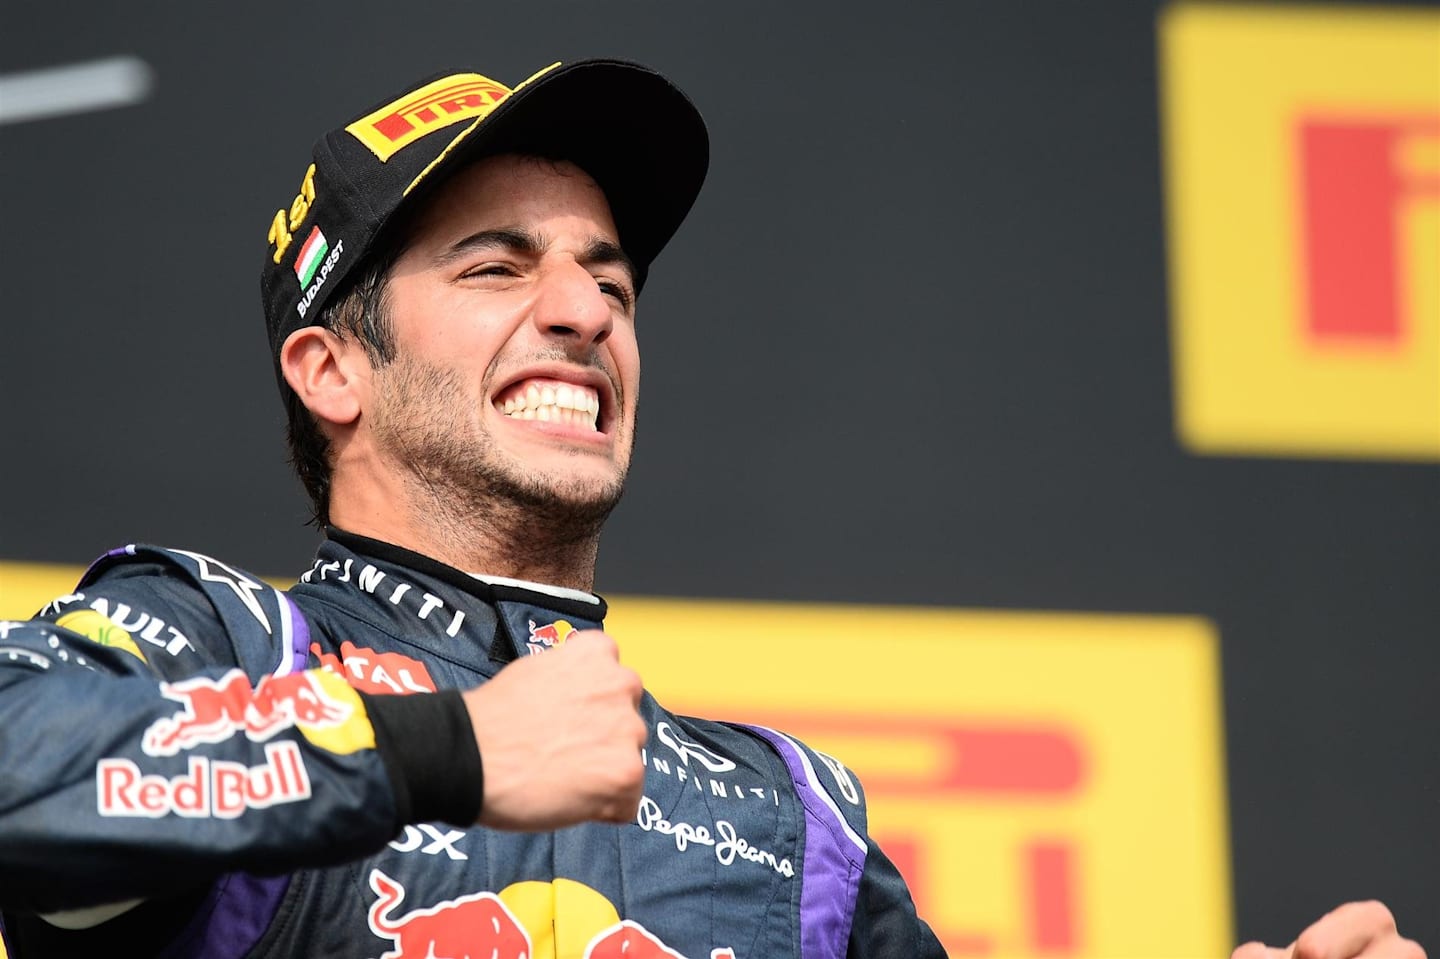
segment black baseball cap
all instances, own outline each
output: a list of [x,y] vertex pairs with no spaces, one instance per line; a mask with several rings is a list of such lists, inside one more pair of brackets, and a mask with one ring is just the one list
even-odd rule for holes
[[592,59],[551,65],[512,88],[476,72],[447,72],[429,76],[320,138],[294,198],[271,218],[261,286],[273,358],[291,332],[317,322],[326,303],[340,290],[398,212],[412,206],[452,172],[481,157],[515,152],[566,160],[586,171],[604,191],[616,223],[620,244],[635,266],[637,287],[643,283],[650,264],[680,226],[698,194],[708,166],[708,137],[702,117],[686,95],[662,75],[642,65],[618,60]]

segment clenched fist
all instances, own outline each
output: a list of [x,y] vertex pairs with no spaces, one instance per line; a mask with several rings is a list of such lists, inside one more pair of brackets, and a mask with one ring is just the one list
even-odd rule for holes
[[605,632],[591,630],[572,633],[557,650],[511,662],[489,682],[464,694],[484,768],[484,794],[480,823],[498,829],[545,831],[588,821],[629,822],[635,817],[643,787],[644,769],[639,756],[649,734],[637,710],[643,690],[639,675],[619,663],[616,644]]

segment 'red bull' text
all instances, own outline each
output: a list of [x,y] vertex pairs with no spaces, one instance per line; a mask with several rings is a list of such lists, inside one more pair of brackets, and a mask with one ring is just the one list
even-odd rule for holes
[[143,774],[134,762],[121,758],[102,759],[96,766],[98,812],[103,816],[157,818],[172,814],[189,818],[237,818],[247,810],[309,799],[312,787],[297,744],[287,741],[265,746],[266,762],[256,766],[198,756],[190,757],[187,773],[170,778],[154,774]]

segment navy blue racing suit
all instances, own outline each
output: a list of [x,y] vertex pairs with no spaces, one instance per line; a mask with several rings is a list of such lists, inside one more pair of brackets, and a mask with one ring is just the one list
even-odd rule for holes
[[[484,682],[513,659],[552,648],[574,630],[601,627],[606,604],[591,594],[479,579],[398,547],[332,530],[314,565],[288,593],[203,554],[139,545],[111,552],[89,569],[74,593],[54,600],[28,623],[0,623],[0,922],[12,957],[113,953],[191,956],[432,956],[744,959],[944,956],[894,867],[867,836],[863,792],[846,767],[776,731],[675,716],[646,694],[640,708],[649,729],[644,794],[636,821],[627,825],[588,824],[537,835],[478,828],[484,769],[460,692]],[[136,900],[141,903],[97,925],[95,906]],[[534,722],[545,723],[546,703],[534,706]]]

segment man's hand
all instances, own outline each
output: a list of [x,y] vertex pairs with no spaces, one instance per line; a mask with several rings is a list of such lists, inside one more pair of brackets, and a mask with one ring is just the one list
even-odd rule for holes
[[635,818],[643,788],[644,770],[640,754],[649,733],[637,710],[643,687],[637,674],[619,663],[616,643],[603,632],[591,630],[572,633],[558,649],[512,662],[487,683],[464,694],[484,767],[484,794],[480,824],[501,829],[543,831],[594,820],[623,823]]
[[1294,943],[1285,948],[1269,947],[1257,942],[1245,943],[1233,952],[1231,959],[1426,959],[1426,952],[1417,942],[1400,937],[1392,914],[1382,903],[1375,901],[1347,903],[1331,912],[1305,930]]

